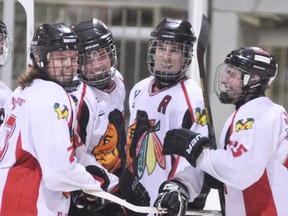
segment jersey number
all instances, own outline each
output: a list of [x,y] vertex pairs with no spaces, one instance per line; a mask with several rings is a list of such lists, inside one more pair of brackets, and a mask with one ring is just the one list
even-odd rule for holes
[[6,131],[6,135],[5,139],[4,146],[0,146],[0,162],[3,159],[8,148],[9,144],[9,140],[13,133],[16,125],[16,116],[13,115],[9,116],[9,117],[5,123],[5,126],[7,130]]
[[247,150],[241,143],[240,145],[238,141],[234,142],[236,143],[229,142],[229,145],[233,154],[234,157],[237,157],[242,155],[242,153],[247,152]]

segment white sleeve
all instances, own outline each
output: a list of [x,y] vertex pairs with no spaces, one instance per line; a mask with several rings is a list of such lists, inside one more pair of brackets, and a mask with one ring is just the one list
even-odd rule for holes
[[[197,161],[197,166],[205,171],[217,179],[230,186],[242,190],[248,187],[259,179],[262,175],[275,149],[278,142],[280,128],[281,124],[279,120],[279,114],[275,113],[267,113],[263,116],[262,112],[256,119],[252,127],[248,129],[235,132],[230,136],[230,145],[227,145],[227,150],[220,149],[212,150],[205,149],[200,157]],[[272,130],[276,133],[269,132],[266,130]]]
[[[34,148],[35,156],[41,166],[43,180],[49,189],[57,191],[70,191],[82,189],[87,189],[102,190],[100,186],[100,182],[96,181],[85,169],[86,168],[75,161],[74,154],[74,149],[72,145],[70,132],[72,131],[72,109],[71,104],[65,92],[61,92],[51,89],[46,95],[50,95],[49,99],[41,95],[30,100],[29,108],[26,119],[28,125],[29,133],[25,136],[31,148]],[[30,145],[31,142],[34,145]]]
[[189,192],[190,198],[189,202],[190,201],[192,201],[200,194],[204,179],[204,172],[201,170],[193,167],[189,164],[185,158],[181,157],[180,158],[177,170],[177,172],[173,177],[172,179],[177,180],[183,183],[187,188]]

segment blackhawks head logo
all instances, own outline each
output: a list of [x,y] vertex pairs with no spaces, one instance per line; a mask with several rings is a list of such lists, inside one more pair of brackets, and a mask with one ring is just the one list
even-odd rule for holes
[[113,173],[120,167],[121,163],[125,164],[125,152],[124,148],[126,143],[126,139],[125,124],[123,114],[117,109],[110,112],[108,117],[109,123],[105,132],[101,138],[99,142],[92,151],[92,153],[100,164],[110,172]]

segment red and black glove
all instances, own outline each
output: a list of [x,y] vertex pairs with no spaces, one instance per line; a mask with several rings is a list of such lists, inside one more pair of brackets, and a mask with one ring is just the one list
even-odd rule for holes
[[[83,215],[90,216],[95,215],[95,212],[97,212],[101,210],[105,207],[105,200],[101,198],[88,194],[84,193],[82,190],[79,190],[71,192],[71,203],[69,211],[69,216],[79,216]],[[91,165],[86,167],[86,171],[90,173],[97,181],[101,182],[101,188],[105,191],[107,191],[107,189],[110,183],[109,177],[103,169],[97,166]]]
[[163,148],[163,154],[169,155],[173,154],[177,154],[186,158],[189,163],[194,167],[196,167],[196,162],[198,158],[202,152],[204,147],[210,147],[209,140],[207,137],[203,136],[199,133],[196,133],[188,129],[182,128],[178,129],[173,129],[168,131],[164,139]]

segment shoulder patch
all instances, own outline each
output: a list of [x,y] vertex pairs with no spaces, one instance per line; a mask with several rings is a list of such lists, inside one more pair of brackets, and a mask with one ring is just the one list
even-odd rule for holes
[[242,130],[247,130],[252,129],[253,123],[254,125],[255,119],[253,118],[247,118],[247,119],[245,122],[244,119],[241,119],[237,121],[235,127],[235,131],[238,132]]
[[54,105],[54,109],[57,114],[57,118],[60,119],[67,119],[67,118],[69,115],[69,110],[67,106],[65,105],[64,104],[62,109],[61,110],[60,105],[59,103],[55,103]]

